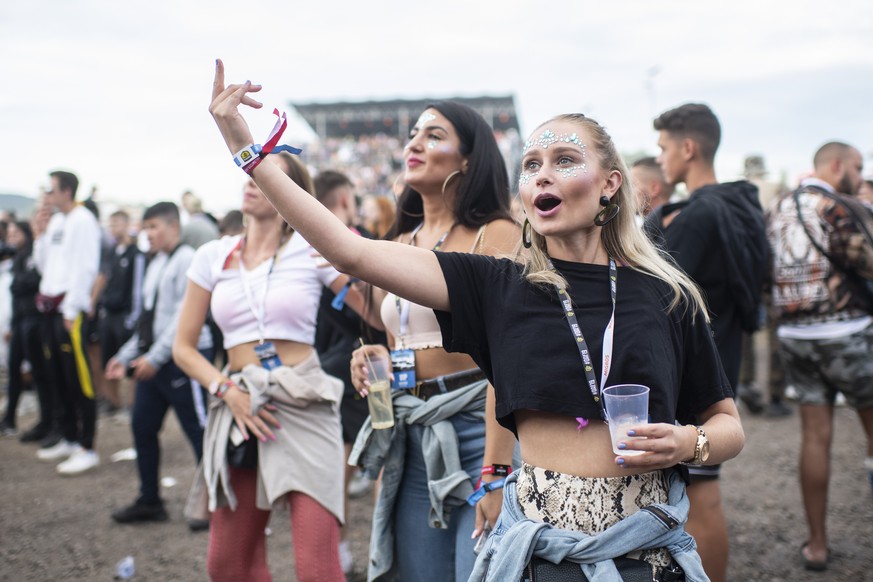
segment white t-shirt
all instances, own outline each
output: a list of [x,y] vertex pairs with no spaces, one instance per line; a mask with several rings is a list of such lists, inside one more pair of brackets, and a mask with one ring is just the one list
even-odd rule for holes
[[99,225],[91,212],[81,206],[76,206],[67,214],[58,212],[53,215],[49,222],[45,233],[34,243],[34,257],[41,274],[40,293],[54,296],[65,293],[65,298],[59,307],[65,319],[73,320],[80,312],[87,312],[90,308],[90,296],[99,268],[101,231]]
[[[205,244],[197,250],[188,272],[188,279],[212,294],[211,303],[212,316],[224,335],[224,348],[228,349],[241,344],[261,339],[255,314],[260,312],[263,297],[264,313],[264,339],[294,341],[310,345],[314,343],[316,322],[321,294],[324,286],[330,286],[341,274],[332,267],[321,267],[317,258],[312,256],[315,250],[296,232],[281,250],[269,278],[266,298],[264,292],[273,257],[257,265],[248,265],[244,274],[237,268],[224,268],[228,258],[240,243],[240,236],[226,237]],[[245,292],[241,275],[245,275],[250,292]]]

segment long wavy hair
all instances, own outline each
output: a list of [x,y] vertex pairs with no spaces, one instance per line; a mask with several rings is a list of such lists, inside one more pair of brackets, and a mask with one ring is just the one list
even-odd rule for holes
[[[439,101],[425,107],[436,109],[451,122],[460,139],[460,153],[468,159],[468,171],[452,180],[459,180],[453,211],[458,224],[470,228],[478,228],[496,219],[510,219],[509,206],[509,181],[507,169],[492,130],[481,115],[468,106],[453,101]],[[421,222],[423,214],[423,202],[420,193],[407,185],[398,198],[395,223],[386,238],[392,239],[403,233],[410,232]]]
[[[589,139],[590,146],[597,151],[601,169],[605,176],[616,170],[623,176],[621,185],[611,201],[619,205],[621,210],[616,217],[601,228],[601,240],[608,255],[619,263],[662,280],[673,289],[673,298],[669,307],[671,311],[682,305],[691,307],[693,316],[702,313],[708,322],[709,315],[698,286],[679,268],[668,254],[656,247],[644,233],[635,220],[637,201],[625,162],[617,150],[610,136],[598,122],[579,113],[559,115],[543,123],[540,127],[552,122],[569,122],[577,124]],[[545,237],[531,229],[531,249],[523,249],[520,243],[516,253],[517,258],[524,266],[524,274],[529,282],[539,285],[556,285],[565,290],[568,285],[563,276],[551,269]]]

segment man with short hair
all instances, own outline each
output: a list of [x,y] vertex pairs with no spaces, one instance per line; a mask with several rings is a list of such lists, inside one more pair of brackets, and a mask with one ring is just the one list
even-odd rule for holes
[[[767,246],[763,215],[756,187],[747,181],[720,184],[715,177],[714,161],[721,137],[721,125],[709,106],[691,103],[665,112],[654,121],[654,128],[659,132],[658,145],[661,151],[657,159],[666,181],[672,184],[684,183],[690,194],[686,203],[666,205],[647,218],[647,230],[660,233],[666,249],[685,272],[701,287],[711,312],[714,338],[727,378],[735,392],[739,375],[742,333],[756,330],[760,317],[760,304],[767,266],[766,260]],[[691,482],[687,490],[691,504],[686,530],[696,539],[705,570],[710,578],[717,582],[725,579],[729,546],[726,524],[721,502],[718,466],[689,467]]]
[[[105,288],[100,301],[99,316],[99,333],[101,345],[102,366],[105,368],[111,358],[132,335],[142,310],[142,283],[145,270],[145,256],[138,248],[130,233],[130,218],[127,212],[120,209],[109,216],[109,232],[115,243],[114,252],[111,259]],[[120,396],[119,387],[120,381],[106,379],[106,395],[111,411],[123,407]]]
[[637,197],[639,211],[643,217],[647,216],[655,209],[669,202],[674,190],[674,185],[665,181],[660,165],[655,157],[645,157],[633,162],[631,172],[633,187]]
[[[358,397],[351,380],[349,361],[353,352],[359,345],[359,338],[364,337],[368,343],[385,343],[385,336],[366,325],[352,309],[342,303],[337,310],[332,304],[337,297],[328,289],[324,289],[320,303],[314,346],[318,353],[322,367],[327,373],[344,381],[344,391],[340,406],[343,442],[347,459],[360,429],[369,414],[368,406],[365,400]],[[358,215],[354,187],[350,179],[340,172],[327,170],[320,173],[314,180],[316,198],[351,229],[371,239],[373,235],[357,225]],[[347,527],[342,527],[339,548],[340,560],[344,573],[350,573],[353,567],[351,550],[346,535]],[[357,469],[346,464],[344,489],[347,508],[350,485]]]
[[[140,480],[140,494],[133,504],[113,512],[111,517],[118,523],[129,523],[149,521],[165,521],[168,517],[159,493],[159,465],[160,453],[159,434],[168,408],[173,408],[198,462],[202,455],[202,442],[206,416],[204,391],[197,383],[192,381],[176,366],[171,357],[179,313],[187,284],[187,272],[195,251],[182,242],[179,210],[173,202],[160,202],[145,210],[142,223],[152,250],[156,253],[148,266],[143,283],[143,311],[134,334],[107,364],[106,377],[118,381],[127,373],[137,381],[131,424],[137,456],[137,464]],[[208,359],[212,357],[212,340],[208,328],[204,325],[197,346]]]
[[77,175],[64,171],[50,172],[51,186],[45,193],[45,202],[57,210],[48,223],[44,233],[35,233],[34,259],[42,275],[36,306],[43,315],[43,335],[47,350],[47,366],[57,399],[60,437],[56,442],[44,441],[44,446],[36,454],[43,461],[61,461],[56,470],[61,475],[76,475],[87,471],[99,465],[99,456],[94,449],[96,430],[96,406],[94,388],[89,367],[83,327],[85,316],[91,308],[91,293],[98,271],[100,256],[100,228],[93,214],[77,203],[75,198],[79,183]]
[[767,231],[772,253],[773,304],[779,349],[788,381],[797,391],[801,418],[802,438],[800,460],[800,482],[808,529],[808,539],[801,551],[806,568],[819,571],[826,569],[829,557],[826,517],[834,405],[837,392],[843,393],[849,405],[857,410],[867,437],[865,465],[873,488],[873,362],[869,346],[873,344],[873,217],[855,197],[861,185],[862,156],[857,149],[841,142],[828,142],[814,156],[815,177],[804,180],[796,191],[783,194],[767,213]]

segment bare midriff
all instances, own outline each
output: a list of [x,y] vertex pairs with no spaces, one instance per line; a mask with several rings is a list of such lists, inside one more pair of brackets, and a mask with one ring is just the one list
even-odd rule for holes
[[[297,365],[304,360],[312,353],[313,349],[311,345],[293,341],[281,340],[270,340],[274,345],[278,356],[284,365],[289,366]],[[249,364],[261,365],[254,349],[259,342],[253,341],[232,347],[228,351],[229,370],[239,371]]]
[[539,411],[527,410],[520,410],[514,412],[522,458],[525,462],[533,466],[582,477],[615,477],[648,472],[643,469],[623,469],[615,463],[616,456],[613,452],[608,427],[599,419],[589,419],[588,425],[577,431],[578,423],[572,417]]
[[428,348],[415,351],[416,373],[416,380],[420,382],[441,376],[478,368],[472,358],[466,354],[450,353],[441,348]]

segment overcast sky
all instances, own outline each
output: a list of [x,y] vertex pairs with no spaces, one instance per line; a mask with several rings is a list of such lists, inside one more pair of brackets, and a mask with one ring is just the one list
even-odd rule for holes
[[[84,193],[97,184],[102,199],[147,203],[178,198],[188,188],[203,198],[207,209],[221,212],[237,205],[243,176],[233,163],[207,111],[216,56],[225,60],[229,81],[263,83],[264,111],[247,115],[256,135],[266,135],[273,122],[271,107],[287,108],[288,102],[514,94],[523,134],[554,114],[580,110],[605,124],[622,152],[655,151],[652,117],[687,100],[708,102],[722,121],[723,137],[717,165],[720,180],[736,178],[746,154],[762,153],[773,176],[786,172],[790,180],[809,167],[813,151],[826,140],[842,139],[858,146],[865,155],[865,175],[873,172],[873,2],[865,0],[691,2],[637,0],[546,2],[445,0],[438,2],[301,2],[268,0],[191,2],[161,0],[145,1],[4,2],[0,24],[0,193],[36,194],[51,168],[67,168],[79,173]],[[304,140],[304,130],[294,127],[284,142]]]

